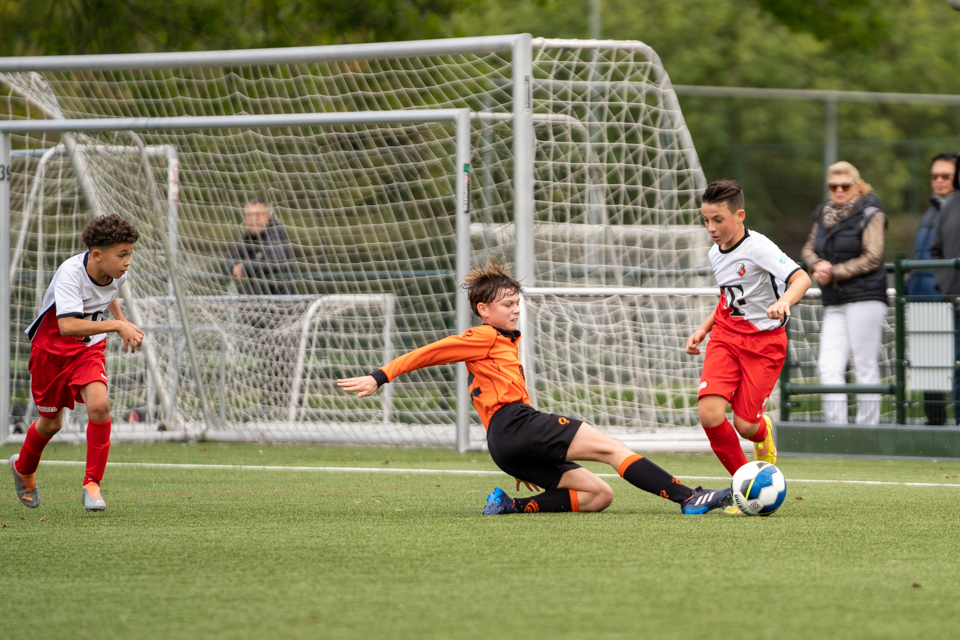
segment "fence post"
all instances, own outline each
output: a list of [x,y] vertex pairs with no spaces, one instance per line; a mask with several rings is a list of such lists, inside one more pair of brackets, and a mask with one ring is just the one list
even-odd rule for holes
[[790,417],[790,397],[789,393],[790,369],[791,364],[790,357],[790,347],[789,332],[790,323],[788,322],[785,327],[787,340],[787,344],[784,361],[780,376],[780,387],[781,391],[780,398],[780,421],[783,422],[789,421]]
[[907,365],[905,353],[905,285],[904,280],[905,270],[903,264],[905,257],[903,253],[897,253],[894,259],[895,314],[896,379],[895,396],[896,424],[901,425],[906,424],[906,369]]

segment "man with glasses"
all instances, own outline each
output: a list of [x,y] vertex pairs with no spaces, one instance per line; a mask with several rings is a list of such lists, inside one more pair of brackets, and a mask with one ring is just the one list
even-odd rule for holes
[[[932,192],[930,198],[930,206],[923,215],[920,221],[916,239],[914,259],[921,260],[931,259],[931,247],[934,235],[940,219],[940,211],[945,200],[954,192],[953,182],[956,154],[944,152],[939,154],[932,159],[930,167],[930,176]],[[907,294],[915,301],[941,301],[941,291],[937,285],[932,271],[914,271],[910,275],[907,285]],[[924,410],[928,425],[943,425],[946,421],[946,410],[947,396],[945,392],[933,391],[924,391]]]
[[[952,162],[942,157],[939,162],[935,162],[930,173],[936,195],[938,184],[945,195],[940,208],[939,217],[936,223],[930,248],[930,257],[934,259],[955,258],[960,257],[960,198],[949,195],[959,189],[956,158]],[[960,325],[960,306],[955,302],[960,295],[960,272],[950,269],[934,271],[934,281],[941,294],[948,297],[954,301],[955,311],[954,327],[955,331],[955,363],[960,357],[960,336],[956,333]],[[960,368],[954,368],[953,392],[954,412],[955,421],[960,425]],[[943,176],[950,176],[949,181]]]

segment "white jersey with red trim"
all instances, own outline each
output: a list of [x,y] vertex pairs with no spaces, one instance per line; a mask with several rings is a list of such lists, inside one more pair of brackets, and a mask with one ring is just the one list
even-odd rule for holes
[[73,256],[62,263],[54,275],[44,295],[40,314],[25,331],[34,346],[48,352],[63,356],[72,356],[106,339],[106,333],[81,338],[61,336],[57,318],[70,316],[92,321],[101,321],[104,312],[116,298],[121,284],[126,281],[128,273],[104,285],[96,283],[86,270],[89,252]]
[[766,312],[770,305],[774,304],[787,288],[786,283],[800,267],[771,241],[760,233],[745,230],[745,235],[736,245],[726,251],[715,245],[709,250],[709,258],[722,294],[715,312],[715,322],[740,333],[752,333],[780,329],[787,321],[767,318]]

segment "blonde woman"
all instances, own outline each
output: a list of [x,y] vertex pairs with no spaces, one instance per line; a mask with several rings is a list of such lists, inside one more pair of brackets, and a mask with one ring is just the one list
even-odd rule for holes
[[[883,262],[887,221],[879,199],[852,164],[839,161],[828,168],[826,182],[831,197],[812,214],[813,228],[802,252],[802,258],[822,290],[823,315],[818,364],[821,385],[844,385],[847,365],[852,355],[857,384],[880,384],[878,357],[884,322],[887,314],[886,273]],[[846,394],[824,394],[823,399],[824,418],[828,424],[846,424],[848,412]],[[858,394],[856,424],[878,424],[881,396],[877,394]]]

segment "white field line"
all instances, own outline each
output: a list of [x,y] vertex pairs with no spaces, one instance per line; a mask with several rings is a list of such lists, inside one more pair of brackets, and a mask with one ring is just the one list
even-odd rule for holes
[[[197,464],[153,463],[134,463],[110,462],[108,466],[117,467],[172,469],[192,469],[262,471],[334,472],[359,473],[479,475],[505,475],[502,471],[452,469],[422,469],[366,467],[342,467],[239,465]],[[789,479],[790,483],[875,485],[882,486],[939,487],[960,488],[960,483],[930,483],[856,480],[794,479]],[[40,462],[45,465],[82,466],[86,463],[79,461],[62,461],[44,460]],[[680,479],[691,479],[715,481],[730,481],[725,477],[697,476],[676,476]],[[615,478],[619,474],[601,473],[597,476]]]

